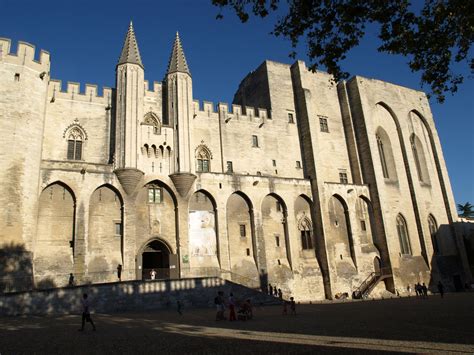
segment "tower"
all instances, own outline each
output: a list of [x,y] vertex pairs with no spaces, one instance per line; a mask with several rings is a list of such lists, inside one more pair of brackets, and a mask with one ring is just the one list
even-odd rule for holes
[[166,96],[165,114],[167,115],[170,124],[174,130],[175,151],[173,172],[170,176],[180,195],[185,196],[189,190],[196,177],[192,172],[191,162],[193,161],[190,146],[192,131],[190,128],[190,121],[192,113],[193,96],[192,93],[192,80],[178,32],[177,32],[171,55],[165,80]]
[[134,190],[143,173],[137,169],[138,139],[138,121],[143,115],[144,89],[144,68],[141,59],[132,23],[131,21],[127,33],[122,51],[116,69],[116,90],[115,151],[115,171],[125,191],[129,194]]
[[35,47],[25,42],[18,42],[17,53],[10,53],[11,42],[0,37],[0,135],[0,210],[0,277],[11,290],[19,290],[32,284],[33,264],[33,254],[36,237],[38,208],[36,198],[40,192],[40,168],[50,67],[50,57],[48,52],[40,51],[39,60],[35,60]]

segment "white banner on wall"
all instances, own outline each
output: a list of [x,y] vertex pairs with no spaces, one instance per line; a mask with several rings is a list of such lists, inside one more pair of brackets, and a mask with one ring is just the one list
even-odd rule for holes
[[210,211],[189,211],[189,244],[190,254],[193,256],[216,256],[216,241],[215,224],[214,226],[215,219],[214,212]]

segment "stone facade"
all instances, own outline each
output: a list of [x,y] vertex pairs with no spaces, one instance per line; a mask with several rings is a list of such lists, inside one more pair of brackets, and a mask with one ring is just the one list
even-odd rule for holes
[[336,84],[327,73],[309,71],[301,60],[291,65],[265,61],[242,81],[231,105],[194,101],[192,77],[177,34],[164,82],[149,85],[131,24],[116,69],[116,89],[104,88],[100,96],[95,85],[66,84],[50,78],[50,56],[42,50],[37,60],[34,47],[20,41],[17,53],[11,53],[8,39],[0,39],[0,232],[1,254],[0,277],[4,288],[65,286],[71,272],[78,283],[117,281],[117,265],[122,265],[122,280],[147,279],[154,268],[159,278],[221,276],[250,287],[265,287],[269,283],[304,301],[331,298],[339,292],[353,292],[374,273],[382,280],[373,292],[406,292],[407,285],[422,281],[433,286],[441,279],[447,286],[472,279],[462,239],[454,232],[455,206],[441,147],[425,93],[376,80],[359,77]]

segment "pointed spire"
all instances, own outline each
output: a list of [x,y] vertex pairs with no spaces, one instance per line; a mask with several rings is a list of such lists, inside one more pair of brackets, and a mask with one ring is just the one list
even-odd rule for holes
[[143,69],[143,66],[140,55],[137,42],[135,37],[132,20],[130,23],[128,30],[122,51],[121,55],[118,62],[118,65],[126,63],[139,64]]
[[186,73],[190,75],[190,73],[183,50],[178,32],[176,32],[176,36],[169,62],[167,74],[178,72],[182,72]]

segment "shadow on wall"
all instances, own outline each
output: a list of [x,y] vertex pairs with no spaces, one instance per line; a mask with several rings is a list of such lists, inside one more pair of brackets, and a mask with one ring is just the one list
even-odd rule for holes
[[[34,284],[33,273],[32,253],[25,249],[24,245],[11,243],[3,245],[0,249],[0,292],[9,292],[22,291],[32,289]],[[54,287],[54,283],[53,285],[49,287]]]
[[80,301],[84,293],[88,294],[92,309],[98,313],[110,313],[128,311],[140,311],[171,308],[176,307],[178,299],[184,306],[201,307],[213,307],[215,298],[218,291],[223,291],[226,297],[232,292],[238,301],[251,300],[253,304],[274,303],[279,301],[275,298],[235,283],[219,278],[194,278],[188,279],[145,281],[129,281],[114,283],[89,285],[74,287],[69,287],[12,293],[0,295],[0,315],[39,314],[59,314],[80,313],[81,309]]
[[[431,276],[429,284],[429,288],[434,292],[438,292],[438,284],[441,280],[445,291],[463,291],[470,287],[468,277],[464,271],[460,254],[466,252],[471,274],[474,269],[474,225],[470,234],[466,233],[465,229],[461,224],[464,222],[455,222],[453,227],[449,225],[441,225],[431,236],[431,240],[433,247],[433,255],[431,261]],[[461,235],[462,243],[457,243],[453,236],[453,228],[455,229],[457,234]]]

